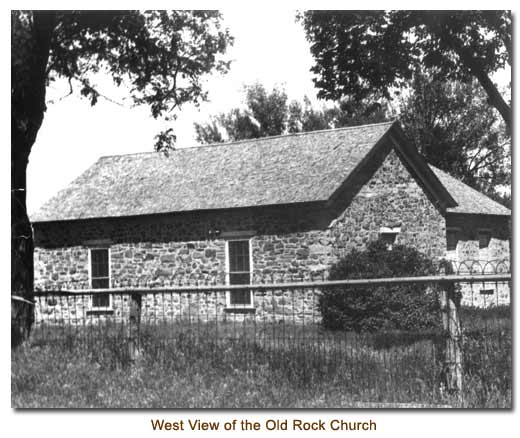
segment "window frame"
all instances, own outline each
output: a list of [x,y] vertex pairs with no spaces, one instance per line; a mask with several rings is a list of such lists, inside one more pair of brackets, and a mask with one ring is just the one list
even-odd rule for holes
[[[252,285],[253,271],[254,268],[253,263],[253,257],[252,242],[253,238],[250,234],[244,235],[238,233],[235,235],[230,235],[225,240],[225,277],[226,285],[230,285],[230,269],[229,246],[229,242],[242,241],[248,241],[249,259],[249,285]],[[231,290],[226,291],[226,310],[247,310],[254,309],[253,293],[251,289],[249,291],[250,296],[249,299],[249,304],[235,304],[231,303]]]
[[398,235],[401,233],[401,228],[400,226],[398,227],[380,227],[379,233],[379,237],[383,240],[385,236],[393,236],[393,241],[391,242],[384,240],[387,245],[387,249],[391,251],[392,250],[394,245],[396,244]]
[[[108,254],[108,288],[111,289],[112,287],[111,260],[111,250],[109,245],[96,245],[88,247],[88,265],[89,285],[90,289],[94,290],[93,286],[92,265],[92,250],[107,250]],[[92,294],[90,301],[90,309],[93,311],[113,311],[113,304],[112,295],[108,293],[109,301],[108,306],[94,306],[94,294]]]

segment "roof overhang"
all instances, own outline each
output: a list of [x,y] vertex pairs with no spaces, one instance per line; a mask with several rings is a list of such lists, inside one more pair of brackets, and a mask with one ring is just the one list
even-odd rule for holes
[[395,121],[369,152],[344,181],[340,187],[333,193],[327,202],[327,207],[333,208],[334,205],[344,192],[359,185],[358,178],[362,171],[367,168],[377,154],[384,148],[393,148],[411,173],[421,184],[427,192],[431,200],[435,203],[437,208],[444,214],[448,208],[457,206],[458,204],[427,164],[425,160],[419,153],[414,146],[408,142],[398,122]]
[[406,138],[402,129],[398,123],[394,123],[388,133],[389,140],[391,141],[395,149],[414,172],[415,174],[438,202],[444,213],[448,207],[456,207],[458,204],[428,165],[424,158],[417,150]]
[[85,223],[103,221],[116,222],[120,220],[137,220],[155,218],[163,218],[175,216],[183,216],[224,214],[232,212],[244,212],[251,211],[254,215],[257,211],[264,210],[285,210],[290,208],[297,209],[325,208],[326,200],[317,200],[313,201],[288,203],[253,205],[247,206],[206,209],[171,211],[132,215],[106,216],[97,216],[77,218],[70,218],[51,220],[35,220],[30,223],[35,226],[42,226],[54,224],[79,223]]

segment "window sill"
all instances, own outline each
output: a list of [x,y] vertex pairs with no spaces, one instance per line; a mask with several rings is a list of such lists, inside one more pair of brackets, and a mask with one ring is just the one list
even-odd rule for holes
[[87,316],[97,316],[108,315],[112,315],[114,314],[114,310],[110,309],[91,309],[93,310],[88,310],[86,313]]
[[225,313],[235,313],[242,314],[251,313],[255,313],[257,308],[253,307],[225,307],[224,310]]

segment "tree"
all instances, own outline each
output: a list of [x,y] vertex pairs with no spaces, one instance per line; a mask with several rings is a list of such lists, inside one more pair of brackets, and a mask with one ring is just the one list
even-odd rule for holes
[[457,81],[443,81],[435,79],[435,75],[421,73],[414,76],[409,95],[401,99],[400,118],[404,131],[410,140],[425,157],[428,162],[457,177],[467,184],[495,198],[500,197],[496,187],[509,187],[511,182],[510,138],[494,109],[488,105],[486,95],[475,81],[471,83],[464,83]]
[[[210,118],[210,122],[203,124],[194,123],[198,141],[205,144],[225,141],[226,138],[233,141],[283,134],[287,120],[287,95],[284,89],[276,86],[269,93],[261,83],[244,86],[245,102],[246,109],[235,108],[226,113],[221,113]],[[225,132],[225,138],[221,133]]]
[[318,130],[361,125],[386,121],[392,115],[392,110],[387,102],[382,102],[365,100],[356,102],[350,99],[344,99],[332,106],[324,106],[318,109],[312,107],[310,100],[305,95],[303,107],[298,101],[292,101],[289,108],[288,132],[304,132]]
[[[16,345],[28,336],[33,319],[32,306],[23,304],[33,300],[33,246],[32,231],[26,210],[26,170],[30,153],[43,120],[46,108],[45,99],[47,85],[58,78],[68,79],[71,94],[78,84],[80,93],[94,105],[103,94],[92,84],[93,73],[103,72],[110,75],[116,85],[127,85],[134,104],[149,106],[153,117],[174,117],[171,112],[187,102],[197,103],[207,98],[201,84],[202,75],[215,71],[226,72],[229,66],[221,57],[232,40],[227,31],[220,28],[220,13],[213,11],[153,11],[149,12],[127,11],[13,11],[11,15],[11,114],[12,126],[11,155],[11,230],[12,242],[11,283],[12,293],[18,300],[12,301],[14,322],[12,339]],[[156,149],[167,149],[173,146],[175,137],[171,129],[157,135]]]
[[365,123],[374,123],[386,120],[390,111],[387,104],[376,102],[355,102],[346,100],[334,105],[314,108],[306,95],[302,103],[293,99],[289,104],[285,90],[280,87],[274,87],[269,93],[262,84],[257,83],[244,87],[245,101],[245,109],[235,108],[226,113],[221,113],[211,117],[209,121],[202,124],[194,123],[197,141],[204,144],[219,143],[227,140],[236,141],[244,139],[256,138],[287,133],[295,133],[357,125]]
[[413,74],[429,68],[435,68],[439,78],[469,82],[476,78],[486,93],[490,104],[496,108],[509,128],[511,124],[511,106],[500,93],[490,77],[495,72],[511,63],[512,51],[511,37],[512,27],[510,11],[307,11],[297,17],[302,21],[315,61],[312,71],[318,75],[315,81],[320,97],[337,100],[346,96],[359,100],[375,95],[389,98],[393,89],[402,88],[413,78]]

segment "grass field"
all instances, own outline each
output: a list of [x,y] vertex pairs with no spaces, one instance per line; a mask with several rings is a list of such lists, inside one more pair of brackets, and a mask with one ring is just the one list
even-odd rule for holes
[[472,321],[464,343],[464,390],[461,398],[443,393],[439,382],[442,369],[442,336],[438,333],[379,333],[367,335],[326,331],[319,326],[302,326],[209,324],[191,325],[166,323],[142,326],[140,332],[140,355],[135,361],[131,360],[124,326],[110,325],[86,327],[47,327],[47,331],[36,330],[30,344],[12,352],[12,406],[18,408],[46,407],[175,408],[285,408],[394,406],[398,403],[423,407],[448,406],[506,408],[511,407],[511,332],[509,315],[493,315],[491,326],[488,313],[469,312],[465,317]]

